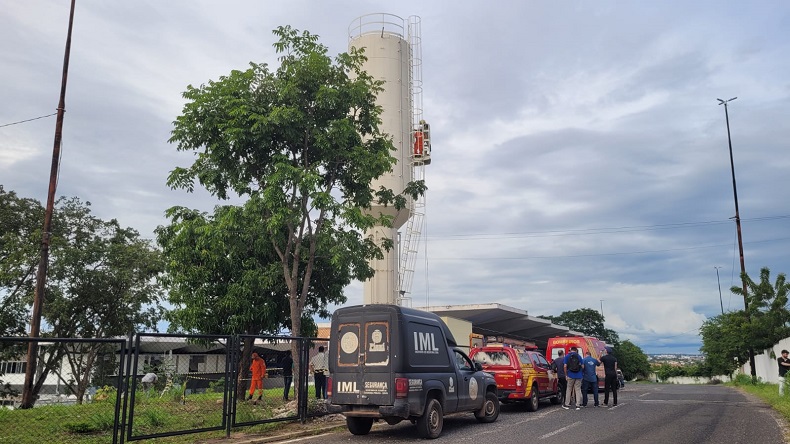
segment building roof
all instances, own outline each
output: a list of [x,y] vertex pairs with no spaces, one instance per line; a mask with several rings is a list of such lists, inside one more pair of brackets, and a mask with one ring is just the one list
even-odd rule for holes
[[436,306],[425,307],[420,309],[432,312],[440,316],[446,316],[466,320],[472,323],[472,332],[486,335],[501,335],[516,339],[521,339],[535,342],[540,347],[546,347],[549,338],[557,336],[584,336],[583,333],[573,331],[566,327],[553,324],[548,320],[528,315],[527,311],[497,303],[475,304]]

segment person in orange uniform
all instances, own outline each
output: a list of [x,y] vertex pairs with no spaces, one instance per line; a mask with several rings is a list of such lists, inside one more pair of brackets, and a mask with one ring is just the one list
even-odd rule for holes
[[251,374],[251,380],[248,400],[252,399],[256,390],[260,390],[257,400],[261,400],[263,392],[263,380],[266,376],[266,368],[265,361],[259,356],[257,352],[252,352],[252,362],[250,368]]

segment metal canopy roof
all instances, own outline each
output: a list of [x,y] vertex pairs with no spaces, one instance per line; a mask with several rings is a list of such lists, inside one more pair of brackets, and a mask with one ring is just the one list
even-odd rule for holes
[[476,304],[437,306],[424,307],[423,310],[429,311],[438,315],[461,319],[472,322],[472,332],[487,335],[501,335],[517,339],[533,341],[540,347],[545,348],[549,338],[557,336],[581,336],[585,334],[570,330],[568,327],[553,324],[549,321],[541,318],[530,316],[524,310],[496,303]]

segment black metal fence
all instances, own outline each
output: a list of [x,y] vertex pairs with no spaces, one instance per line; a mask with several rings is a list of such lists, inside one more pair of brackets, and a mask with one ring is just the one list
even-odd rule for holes
[[[114,443],[205,432],[228,435],[235,429],[280,421],[299,421],[326,413],[325,403],[308,393],[316,385],[308,366],[321,345],[327,348],[327,339],[272,336],[187,335],[143,333],[124,339],[0,338],[0,431],[0,443],[24,443],[67,442]],[[22,408],[28,346],[35,343],[38,357],[33,384],[34,408]],[[254,367],[250,358],[254,353],[258,358]]]

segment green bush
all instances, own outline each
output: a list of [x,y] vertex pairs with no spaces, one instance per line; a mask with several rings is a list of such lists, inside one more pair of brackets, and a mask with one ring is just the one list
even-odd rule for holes
[[208,393],[223,393],[225,388],[225,378],[223,377],[216,381],[209,382],[209,385],[206,391]]
[[738,386],[755,385],[766,385],[758,376],[757,380],[753,380],[751,376],[746,374],[737,374],[733,381],[734,385]]
[[94,433],[100,430],[95,429],[93,424],[89,421],[77,421],[75,422],[68,422],[63,424],[64,428],[71,433],[81,434]]
[[117,391],[115,387],[109,386],[104,386],[97,389],[96,393],[93,398],[93,402],[109,402],[114,403],[116,399]]

